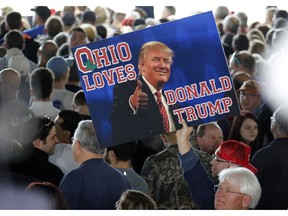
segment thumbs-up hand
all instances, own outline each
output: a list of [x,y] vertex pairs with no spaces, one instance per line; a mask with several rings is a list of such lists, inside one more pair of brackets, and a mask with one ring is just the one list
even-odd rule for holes
[[132,106],[135,110],[142,109],[146,108],[148,104],[148,95],[144,92],[142,92],[142,82],[139,80],[137,80],[137,85],[133,94],[130,98],[130,102]]

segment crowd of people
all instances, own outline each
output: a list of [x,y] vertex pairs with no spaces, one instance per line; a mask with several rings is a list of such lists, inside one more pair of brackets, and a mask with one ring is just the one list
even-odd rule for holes
[[[164,6],[161,19],[156,21],[148,7],[137,7],[128,15],[109,8],[97,6],[94,10],[84,6],[65,6],[62,11],[54,11],[45,6],[38,6],[32,9],[35,13],[32,23],[11,7],[2,8],[0,39],[0,201],[0,209],[151,209],[195,209],[238,210],[265,209],[288,210],[288,110],[287,101],[273,100],[277,95],[271,93],[270,77],[279,75],[275,70],[285,65],[278,62],[288,55],[288,12],[275,6],[266,6],[266,22],[256,21],[248,25],[248,15],[242,11],[231,11],[225,6],[218,6],[213,13],[241,111],[240,115],[191,127],[183,120],[180,125],[174,124],[161,88],[169,80],[173,51],[161,42],[150,42],[142,46],[138,67],[140,78],[129,87],[127,82],[125,92],[129,88],[129,97],[124,99],[123,90],[119,90],[115,101],[115,108],[133,112],[134,117],[148,118],[158,136],[149,137],[149,126],[140,123],[140,132],[130,134],[138,140],[118,145],[128,131],[136,130],[136,122],[114,125],[113,132],[120,136],[113,139],[118,142],[116,146],[103,149],[99,145],[84,93],[80,83],[77,66],[73,59],[71,48],[80,45],[101,40],[156,25],[175,20],[176,8],[172,6]],[[156,107],[157,113],[153,115],[147,111],[147,106]],[[162,74],[153,78],[154,72]]]

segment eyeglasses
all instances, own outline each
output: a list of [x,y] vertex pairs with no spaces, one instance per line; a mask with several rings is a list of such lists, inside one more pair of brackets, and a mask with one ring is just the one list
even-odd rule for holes
[[215,155],[211,155],[213,156],[213,160],[216,160],[217,162],[228,163],[232,163],[230,162],[225,160],[221,160],[220,158]]
[[255,94],[249,94],[242,91],[240,91],[240,96],[243,97],[256,98],[257,98],[261,95]]
[[40,140],[44,140],[48,135],[50,131],[50,129],[54,126],[54,122],[50,120],[51,119],[47,116],[45,116],[42,118],[41,119],[42,126],[40,128],[38,133]]
[[222,188],[222,187],[218,185],[214,185],[214,192],[218,192],[216,191],[221,192],[219,191],[226,193],[233,194],[248,195],[244,193],[231,191],[231,190],[226,188]]

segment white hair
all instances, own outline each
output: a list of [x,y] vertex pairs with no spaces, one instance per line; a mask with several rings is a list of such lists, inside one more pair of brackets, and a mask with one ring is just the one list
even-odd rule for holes
[[230,168],[223,169],[219,174],[219,183],[223,182],[224,180],[228,181],[232,184],[239,187],[240,187],[240,192],[248,195],[252,197],[249,207],[250,208],[254,209],[258,203],[261,196],[261,187],[259,182],[256,176],[253,172],[248,169],[244,167],[228,167]]

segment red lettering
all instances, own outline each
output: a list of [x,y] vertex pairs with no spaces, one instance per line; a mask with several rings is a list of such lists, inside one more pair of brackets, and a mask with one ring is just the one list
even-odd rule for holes
[[215,113],[222,114],[223,114],[223,110],[221,106],[221,103],[219,99],[218,98],[215,102],[215,105],[209,101],[210,102],[207,102],[209,113],[210,116],[215,116]]
[[107,70],[103,70],[102,73],[106,80],[107,80],[107,83],[110,87],[110,85],[114,85],[115,84],[114,77],[114,69],[112,68],[113,69],[108,69],[108,72]]
[[[202,118],[200,119],[207,118],[208,114],[207,108],[207,104],[205,103],[201,103],[203,104],[199,104],[195,105],[195,107],[197,111],[198,117]],[[201,108],[202,106],[202,110]]]
[[232,86],[230,78],[227,76],[222,76],[224,77],[220,77],[219,79],[221,83],[223,93],[225,91],[228,91],[232,89]]
[[183,120],[182,113],[184,112],[183,108],[181,108],[173,110],[173,114],[176,115],[177,115],[178,121],[178,122],[180,125]]
[[91,72],[91,70],[87,70],[84,62],[83,61],[83,57],[85,56],[90,62],[94,64],[94,60],[90,49],[89,49],[85,46],[77,49],[76,50],[74,54],[75,60],[77,64],[79,71],[81,71],[83,73],[87,73]]
[[176,98],[173,90],[168,90],[164,91],[164,92],[167,102],[168,105],[172,105],[176,103]]
[[109,52],[110,50],[110,54],[112,58],[112,64],[114,65],[119,63],[119,62],[116,55],[115,50],[115,49],[114,45],[112,45],[108,46],[108,48]]
[[123,67],[118,67],[114,68],[116,74],[117,80],[118,78],[118,83],[122,83],[127,81],[126,77],[124,75],[123,71]]
[[187,92],[188,100],[192,100],[193,98],[197,98],[195,99],[199,98],[199,95],[197,89],[197,84],[193,84],[190,86],[185,86],[186,92]]
[[213,93],[215,94],[221,92],[221,88],[216,89],[215,81],[216,80],[212,79],[210,80],[209,81],[209,82],[212,88]]
[[[96,64],[98,69],[104,67],[105,64],[106,67],[111,65],[111,63],[108,57],[107,52],[107,48],[105,47],[101,47],[103,48],[93,50],[93,53],[96,60]],[[102,61],[104,61],[104,66],[102,62]],[[100,52],[101,50],[101,54]]]
[[95,85],[91,85],[89,84],[88,75],[83,75],[82,77],[85,84],[85,87],[86,91],[90,91],[95,89]]
[[212,93],[209,88],[208,89],[207,83],[208,82],[204,81],[199,83],[200,87],[200,93],[201,97],[204,97],[206,95],[207,96],[212,94]]
[[103,88],[105,84],[101,73],[97,72],[93,74],[93,78],[94,84],[95,84],[97,88]]
[[[122,62],[123,62],[131,60],[132,56],[131,51],[129,45],[125,42],[121,42],[123,43],[118,43],[116,47],[116,51],[117,49],[118,56]],[[125,55],[126,53],[126,57]]]
[[132,80],[136,79],[137,75],[136,71],[133,69],[135,69],[133,64],[128,64],[126,65],[125,66],[125,70],[127,74],[127,78],[128,80]]
[[187,106],[189,107],[185,107],[184,109],[186,113],[188,123],[189,122],[195,120],[199,119],[198,118],[195,112],[195,109],[191,106]]
[[224,112],[227,113],[228,113],[230,109],[229,108],[232,104],[232,99],[228,97],[224,97],[226,98],[222,98],[221,100],[223,104],[224,108]]

